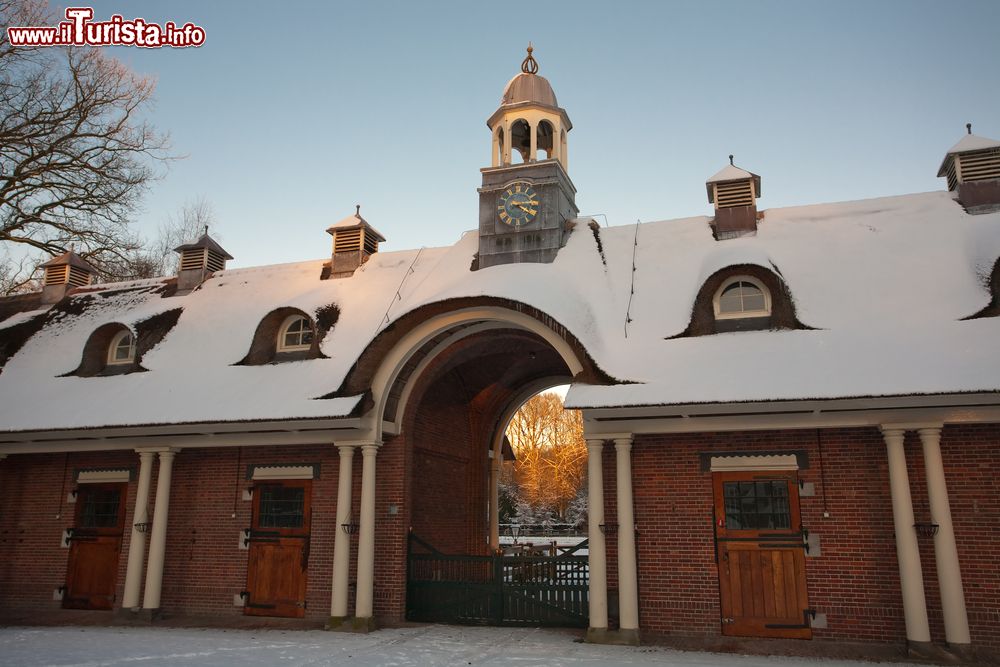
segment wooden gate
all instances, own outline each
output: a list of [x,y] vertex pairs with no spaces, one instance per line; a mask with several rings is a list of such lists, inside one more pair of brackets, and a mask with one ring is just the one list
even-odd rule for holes
[[311,498],[311,480],[290,480],[256,484],[254,488],[252,525],[249,540],[246,600],[244,610],[245,615],[291,617],[303,618],[306,605],[306,590],[310,540]]
[[485,625],[587,627],[589,618],[589,575],[588,556],[578,553],[587,547],[586,541],[557,556],[516,555],[473,556],[444,554],[411,533],[409,544],[407,590],[407,619],[414,621]]
[[65,590],[62,603],[63,608],[109,610],[113,607],[124,524],[125,512],[124,502],[126,485],[122,483],[104,484],[91,484],[80,484],[77,493],[74,526],[70,533],[70,549]]
[[811,638],[804,554],[804,542],[800,521],[798,486],[795,472],[718,472],[713,475],[723,635],[798,638]]

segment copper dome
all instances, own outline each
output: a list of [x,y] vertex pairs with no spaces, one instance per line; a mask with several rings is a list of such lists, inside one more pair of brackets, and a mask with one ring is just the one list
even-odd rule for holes
[[536,74],[521,72],[511,79],[504,89],[500,105],[509,105],[530,102],[552,107],[558,107],[556,97],[549,82],[543,77]]

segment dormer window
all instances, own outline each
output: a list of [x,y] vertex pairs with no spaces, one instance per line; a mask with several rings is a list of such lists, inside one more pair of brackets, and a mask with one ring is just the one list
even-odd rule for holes
[[135,360],[135,338],[130,330],[123,330],[116,334],[112,339],[108,349],[107,363],[109,366],[114,365],[125,365],[132,364]]
[[284,320],[279,332],[277,352],[291,352],[307,350],[311,348],[314,337],[314,327],[309,319],[300,315],[291,315]]
[[762,283],[755,279],[748,276],[741,276],[723,283],[722,287],[717,291],[713,302],[716,319],[728,319],[769,317],[771,313],[770,293]]
[[777,270],[772,270],[756,264],[740,264],[728,266],[717,271],[707,278],[695,297],[688,328],[670,338],[708,335],[724,333],[781,329],[810,329],[796,318],[794,303],[791,294]]

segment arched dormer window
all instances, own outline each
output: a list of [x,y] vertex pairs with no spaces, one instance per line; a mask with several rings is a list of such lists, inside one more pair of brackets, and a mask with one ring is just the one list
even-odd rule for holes
[[107,359],[106,363],[110,366],[117,366],[128,365],[134,363],[135,359],[136,346],[135,337],[130,330],[124,329],[114,335],[108,347]]
[[314,317],[296,308],[288,307],[279,307],[264,316],[258,325],[253,337],[248,354],[236,365],[258,365],[306,360],[326,357],[320,352],[320,344],[329,331],[333,328],[339,316],[339,310],[336,305],[330,304],[315,310]]
[[764,284],[758,280],[749,276],[739,276],[724,282],[716,292],[713,299],[713,308],[716,319],[731,319],[769,317],[771,313],[771,299],[770,292]]
[[777,329],[811,329],[797,320],[791,293],[778,272],[757,264],[738,264],[723,268],[710,275],[702,285],[693,303],[690,322],[684,331],[671,337],[699,336],[730,332]]
[[312,322],[303,315],[294,314],[285,318],[280,329],[277,344],[277,352],[294,352],[307,350],[311,348],[315,334]]
[[147,370],[142,366],[143,357],[155,347],[171,330],[179,320],[182,308],[173,308],[139,321],[130,326],[119,322],[113,322],[102,325],[92,332],[84,347],[79,367],[64,375],[69,376],[85,377],[128,374]]

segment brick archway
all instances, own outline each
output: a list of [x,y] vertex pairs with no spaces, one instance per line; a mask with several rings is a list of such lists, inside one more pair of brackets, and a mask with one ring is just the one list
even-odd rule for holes
[[415,533],[445,553],[489,554],[490,527],[487,519],[490,455],[511,413],[524,399],[524,390],[540,382],[570,382],[573,376],[560,356],[539,337],[531,332],[509,329],[491,329],[464,337],[437,354],[418,377],[412,378],[402,422],[402,432],[412,456],[410,467],[411,525]]
[[529,309],[463,303],[464,308],[435,312],[407,323],[405,330],[389,329],[384,334],[392,344],[380,348],[377,338],[370,351],[379,358],[378,366],[361,362],[345,386],[370,388],[370,407],[362,418],[362,427],[380,443],[374,514],[374,598],[376,615],[399,619],[406,615],[410,535],[418,535],[438,552],[490,559],[489,482],[490,453],[511,414],[530,393],[554,385],[577,381],[602,382],[608,379],[593,363],[578,341],[557,323]]

